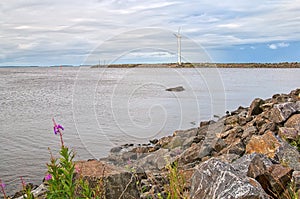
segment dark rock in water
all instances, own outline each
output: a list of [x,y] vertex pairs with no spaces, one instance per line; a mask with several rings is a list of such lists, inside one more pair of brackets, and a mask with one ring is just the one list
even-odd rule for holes
[[177,86],[179,87],[167,88],[166,91],[179,92],[186,90],[181,86]]
[[152,144],[156,144],[158,141],[158,139],[155,139],[148,141]]
[[233,168],[230,164],[222,162],[217,159],[214,158],[202,163],[194,169],[196,169],[192,177],[192,182],[190,196],[191,199],[208,198],[220,199],[227,198],[244,198],[263,199],[267,199],[271,198],[265,193],[260,184],[254,179],[248,177],[241,172]]
[[111,149],[110,152],[113,153],[117,153],[121,151],[122,149],[122,147],[115,147]]

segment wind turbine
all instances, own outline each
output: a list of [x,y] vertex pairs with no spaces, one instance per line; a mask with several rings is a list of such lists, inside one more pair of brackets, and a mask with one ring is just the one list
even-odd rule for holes
[[180,27],[178,28],[178,32],[176,35],[174,32],[174,34],[177,39],[177,49],[178,47],[177,52],[177,56],[178,62],[177,60],[178,65],[181,65],[181,38],[180,31]]

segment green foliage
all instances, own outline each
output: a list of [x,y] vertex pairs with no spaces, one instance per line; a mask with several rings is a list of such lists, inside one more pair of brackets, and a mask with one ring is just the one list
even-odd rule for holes
[[27,185],[23,186],[23,198],[26,199],[34,199],[34,195],[31,193],[32,189],[31,186],[25,186]]
[[[74,176],[76,172],[75,169],[75,164],[73,160],[75,156],[73,151],[62,145],[60,152],[60,159],[54,158],[51,153],[51,157],[50,162],[51,163],[47,164],[48,169],[48,173],[51,175],[51,179],[47,180],[48,186],[47,198],[52,199],[60,198],[61,199],[99,199],[102,194],[99,185],[95,189],[91,189],[87,180],[83,180],[81,175],[79,179],[75,179]],[[76,194],[76,190],[80,190],[80,192]]]
[[167,199],[177,199],[188,198],[184,195],[186,194],[184,190],[185,186],[185,179],[182,173],[179,171],[178,166],[178,162],[176,161],[171,164],[168,164],[166,167],[168,171],[168,173],[169,185],[165,188],[167,188],[167,192],[168,194]]
[[49,164],[47,164],[48,169],[48,173],[53,177],[49,180],[48,179],[49,190],[47,194],[47,198],[54,198],[71,199],[75,198],[74,196],[76,184],[73,182],[73,178],[75,170],[75,165],[73,161],[74,155],[73,151],[68,151],[70,150],[66,147],[62,146],[61,148],[59,161],[51,155],[51,159]]
[[91,188],[87,180],[84,180],[81,176],[78,182],[79,188],[81,190],[80,193],[80,199],[100,199],[102,197],[102,193],[101,186],[99,186],[103,183],[99,183],[97,187],[94,189]]
[[293,146],[297,147],[298,151],[300,151],[300,138],[299,138],[296,140],[290,141],[289,143]]

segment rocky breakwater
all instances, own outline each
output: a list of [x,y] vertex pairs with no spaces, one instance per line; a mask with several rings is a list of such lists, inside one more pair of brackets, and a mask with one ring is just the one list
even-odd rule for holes
[[131,144],[113,148],[108,156],[100,160],[82,161],[77,163],[80,167],[82,176],[89,181],[91,186],[96,186],[101,180],[103,192],[106,198],[165,198],[169,190],[167,187],[170,183],[169,170],[165,166],[169,164],[177,165],[178,170],[185,180],[183,186],[184,195],[191,199],[206,198],[249,198],[254,199],[281,198],[285,199],[293,198],[300,193],[300,155],[299,151],[300,145],[300,89],[296,89],[287,94],[277,94],[268,99],[254,99],[249,107],[241,107],[227,114],[216,121],[202,121],[197,128],[175,131],[172,135],[158,139],[151,140],[149,143],[138,146]]
[[254,99],[249,107],[241,107],[216,121],[202,121],[198,128],[175,131],[172,136],[164,137],[160,139],[151,140],[150,143],[139,146],[127,145],[113,148],[109,156],[103,160],[119,167],[126,167],[132,169],[136,174],[139,185],[140,198],[158,198],[158,194],[164,195],[166,186],[169,182],[167,177],[168,172],[165,168],[166,164],[177,162],[179,168],[186,178],[185,189],[189,198],[293,198],[300,187],[300,156],[299,152],[300,142],[300,89],[292,91],[288,94],[277,94],[268,99]]

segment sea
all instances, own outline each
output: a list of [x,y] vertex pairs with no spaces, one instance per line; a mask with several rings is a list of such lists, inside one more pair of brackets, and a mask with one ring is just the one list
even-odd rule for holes
[[[40,184],[47,171],[47,164],[50,158],[50,152],[57,157],[60,146],[59,136],[54,134],[52,118],[64,127],[63,138],[66,146],[74,150],[77,160],[97,159],[107,156],[111,148],[125,144],[139,144],[147,143],[152,139],[170,135],[176,130],[198,127],[201,120],[215,120],[224,115],[226,111],[233,111],[240,106],[247,107],[254,98],[271,98],[273,94],[282,93],[288,93],[292,90],[300,87],[299,83],[300,69],[248,68],[129,68],[97,68],[93,69],[88,67],[9,67],[0,69],[0,178],[5,185],[7,193],[12,194],[22,187],[20,176],[24,178],[27,183]],[[166,91],[167,88],[172,88],[181,86],[185,89],[179,92]]]

